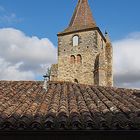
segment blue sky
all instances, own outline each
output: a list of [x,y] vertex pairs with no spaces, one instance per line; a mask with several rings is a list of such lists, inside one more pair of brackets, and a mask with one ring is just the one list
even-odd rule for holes
[[[77,0],[22,0],[0,0],[0,5],[6,9],[9,13],[15,13],[18,19],[21,19],[21,21],[16,23],[5,24],[1,23],[0,27],[13,27],[18,29],[31,36],[35,35],[41,38],[44,37],[48,37],[56,46],[57,44],[57,38],[56,34],[67,26],[69,22],[73,12],[76,4],[77,4]],[[113,41],[121,38],[129,33],[140,30],[140,17],[139,19],[140,7],[139,9],[140,1],[138,0],[106,0],[108,1],[100,0],[89,0],[90,6],[94,15],[97,24],[101,29],[104,33],[104,30],[108,30]]]
[[[53,63],[57,63],[57,33],[63,30],[68,26],[78,0],[0,0],[0,67],[0,80],[41,80],[43,74],[48,66],[49,66]],[[138,0],[88,0],[95,20],[98,26],[103,33],[106,29],[110,36],[113,46],[114,53],[113,54],[113,62],[114,80],[115,86],[134,88],[140,88],[140,68],[139,64],[140,60],[139,54],[140,50],[140,16],[139,18],[140,10],[140,1]]]

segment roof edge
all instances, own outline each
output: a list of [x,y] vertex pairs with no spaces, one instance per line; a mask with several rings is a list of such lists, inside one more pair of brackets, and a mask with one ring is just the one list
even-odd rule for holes
[[106,43],[106,38],[105,37],[102,33],[99,27],[90,27],[92,28],[87,28],[73,31],[69,31],[65,32],[66,31],[62,32],[60,32],[56,35],[58,36],[62,36],[67,35],[73,33],[83,32],[86,31],[97,30],[104,40]]

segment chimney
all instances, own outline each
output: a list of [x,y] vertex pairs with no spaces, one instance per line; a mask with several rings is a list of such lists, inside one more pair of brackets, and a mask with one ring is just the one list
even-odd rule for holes
[[44,77],[44,80],[43,89],[45,89],[47,92],[48,88],[48,81],[51,79],[48,77],[51,77],[47,74],[46,74],[42,77]]

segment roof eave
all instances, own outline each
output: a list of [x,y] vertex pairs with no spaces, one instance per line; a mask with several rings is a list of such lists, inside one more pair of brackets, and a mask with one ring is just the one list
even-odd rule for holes
[[60,32],[56,35],[58,36],[62,36],[74,33],[82,32],[94,30],[97,30],[104,40],[106,43],[106,39],[105,36],[104,36],[99,28],[100,27],[92,27],[90,28],[81,29],[70,31],[66,31]]

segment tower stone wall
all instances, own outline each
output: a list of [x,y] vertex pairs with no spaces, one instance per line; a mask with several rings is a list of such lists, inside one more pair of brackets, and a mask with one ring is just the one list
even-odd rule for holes
[[107,82],[107,86],[113,86],[113,67],[112,69],[113,61],[113,52],[112,45],[108,37],[108,34],[106,37],[106,48],[105,52],[106,56],[106,61],[107,65],[106,72]]
[[[111,44],[102,33],[95,23],[91,16],[91,12],[89,8],[87,0],[79,0],[75,11],[71,21],[69,27],[62,32],[58,34],[58,64],[54,65],[52,65],[51,80],[54,81],[64,81],[75,82],[77,83],[101,86],[112,86],[113,84],[112,71],[112,48]],[[82,15],[81,18],[78,16]],[[78,21],[80,21],[79,23],[78,25]]]

